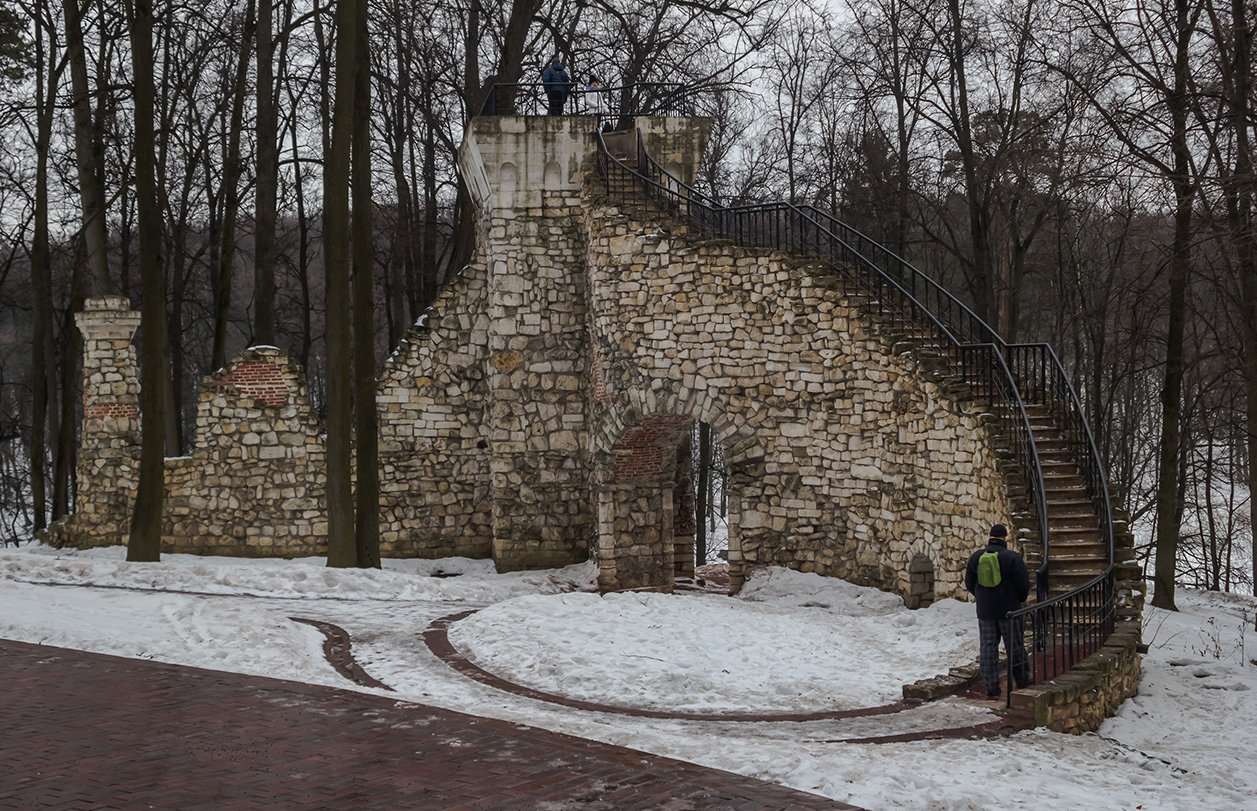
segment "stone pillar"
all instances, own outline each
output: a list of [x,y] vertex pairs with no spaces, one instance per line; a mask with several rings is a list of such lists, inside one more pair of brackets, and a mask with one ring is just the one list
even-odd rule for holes
[[693,578],[695,573],[695,540],[696,532],[693,473],[692,432],[688,427],[677,447],[673,494],[673,569],[675,578]]
[[555,567],[586,560],[593,533],[589,464],[586,457],[587,413],[590,396],[582,192],[585,174],[593,169],[593,119],[589,117],[499,117],[473,119],[459,158],[465,173],[481,180],[472,186],[485,221],[478,242],[488,268],[489,432],[493,530],[492,553],[499,571]]
[[140,387],[132,338],[140,322],[140,313],[131,309],[125,297],[89,298],[75,318],[84,340],[83,365],[83,415],[77,471],[77,493],[74,518],[62,542],[79,548],[125,543],[138,481],[138,463],[140,442],[139,399]]
[[644,590],[671,592],[674,585],[675,515],[673,483],[658,481],[646,481],[629,484],[606,485],[598,490],[599,586],[601,591]]

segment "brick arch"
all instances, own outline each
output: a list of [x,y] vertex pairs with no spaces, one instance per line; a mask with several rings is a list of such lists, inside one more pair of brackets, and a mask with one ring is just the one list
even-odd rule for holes
[[723,445],[729,467],[729,547],[731,568],[739,575],[731,580],[734,590],[742,583],[739,535],[740,496],[744,485],[761,475],[758,463],[764,453],[752,428],[728,417],[718,401],[683,386],[669,391],[626,391],[603,414],[592,434],[594,498],[597,506],[596,555],[599,565],[599,583],[602,590],[644,589],[671,590],[675,573],[688,570],[694,547],[694,524],[691,467],[690,428],[696,420],[711,425],[716,440]]
[[[764,457],[764,450],[753,428],[739,415],[730,416],[719,400],[693,387],[692,375],[684,375],[680,384],[671,390],[656,391],[633,388],[619,393],[600,416],[591,435],[592,444],[591,451],[596,463],[604,456],[611,453],[624,434],[646,416],[673,415],[690,421],[698,420],[711,426],[724,449],[727,463],[733,468],[755,465]],[[601,370],[595,367],[595,379],[602,378]]]

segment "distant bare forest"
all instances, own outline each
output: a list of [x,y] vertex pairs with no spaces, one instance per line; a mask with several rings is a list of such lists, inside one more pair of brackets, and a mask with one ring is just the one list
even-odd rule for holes
[[713,118],[713,135],[699,176],[703,190],[728,205],[782,199],[828,209],[946,284],[1010,341],[1048,341],[1072,372],[1119,499],[1134,518],[1159,605],[1173,605],[1173,584],[1247,592],[1253,588],[1257,429],[1257,249],[1253,224],[1257,108],[1252,49],[1257,4],[1243,0],[835,0],[813,4],[777,0],[439,0],[213,0],[191,4],[158,0],[0,0],[0,484],[6,533],[24,536],[72,510],[79,347],[72,316],[85,297],[110,293],[150,304],[139,340],[154,350],[145,380],[165,380],[163,452],[175,457],[188,445],[199,380],[246,344],[278,344],[305,365],[332,435],[348,434],[348,368],[371,372],[434,297],[437,288],[470,257],[476,217],[454,167],[462,130],[496,82],[534,81],[556,53],[580,87],[594,74],[606,85],[683,82],[696,112]]

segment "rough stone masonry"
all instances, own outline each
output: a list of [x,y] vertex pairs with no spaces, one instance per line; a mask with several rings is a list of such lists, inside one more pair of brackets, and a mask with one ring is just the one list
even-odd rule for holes
[[[473,118],[458,158],[480,215],[477,254],[404,338],[379,375],[382,552],[394,557],[490,556],[504,572],[597,559],[602,589],[669,589],[692,549],[689,429],[696,419],[711,425],[728,459],[731,588],[739,588],[751,566],[776,564],[877,585],[917,599],[962,596],[962,564],[991,523],[1009,520],[1011,509],[995,448],[978,404],[948,395],[928,363],[897,349],[829,271],[793,257],[701,238],[658,214],[610,198],[597,172],[593,117]],[[322,552],[326,535],[323,436],[300,372],[279,349],[253,347],[207,378],[198,403],[197,432],[191,457],[169,460],[164,549],[205,554],[302,555]],[[77,513],[50,533],[57,544],[120,543],[129,515],[138,458],[137,385],[130,339],[139,319],[121,299],[97,299],[79,318],[85,337],[85,409]],[[692,180],[711,124],[703,118],[638,118],[650,154],[684,180]]]

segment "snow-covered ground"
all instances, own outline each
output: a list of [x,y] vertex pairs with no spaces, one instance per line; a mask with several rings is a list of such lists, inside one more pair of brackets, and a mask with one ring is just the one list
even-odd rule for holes
[[873,745],[833,741],[983,722],[991,711],[953,700],[886,717],[775,723],[646,719],[577,710],[496,691],[462,676],[428,653],[420,634],[432,619],[474,606],[485,609],[451,628],[451,639],[482,667],[534,688],[597,702],[692,711],[805,710],[870,706],[896,699],[900,685],[972,658],[977,640],[971,605],[948,600],[911,613],[893,596],[817,576],[772,569],[753,578],[741,597],[589,593],[595,572],[589,565],[539,573],[498,575],[483,561],[388,562],[385,571],[325,570],[321,560],[265,561],[168,556],[159,564],[127,564],[120,548],[72,553],[34,546],[0,552],[0,637],[356,689],[324,662],[319,632],[290,620],[294,615],[334,622],[350,631],[359,663],[408,699],[622,745],[766,779],[873,809],[1257,809],[1257,600],[1184,590],[1177,615],[1149,608],[1145,636],[1151,644],[1140,693],[1096,734],[1076,737],[1035,730],[996,740],[957,740]]
[[972,662],[977,654],[972,606],[946,599],[923,612],[907,611],[898,596],[814,575],[776,568],[751,581],[740,601],[712,594],[677,596],[651,593],[593,594],[518,597],[487,608],[453,627],[449,639],[475,663],[510,681],[547,692],[598,703],[683,712],[810,712],[861,708],[899,701],[903,683],[934,676],[952,666]]

